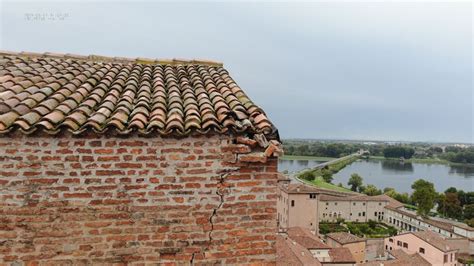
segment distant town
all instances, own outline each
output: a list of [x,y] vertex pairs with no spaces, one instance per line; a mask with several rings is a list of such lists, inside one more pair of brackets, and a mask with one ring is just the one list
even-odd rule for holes
[[[284,264],[291,264],[300,261],[302,265],[469,265],[474,264],[474,193],[473,189],[474,171],[474,148],[471,144],[371,141],[297,140],[284,140],[285,156],[280,158],[280,175],[278,188],[277,215],[280,239],[279,246],[283,254],[293,254],[280,259],[287,259]],[[466,181],[467,186],[450,186],[439,193],[434,187],[443,181],[430,182],[426,176],[416,176],[420,173],[419,169],[427,168],[436,175],[439,180],[447,179],[446,184],[455,185],[456,178]],[[366,178],[381,183],[393,181],[401,183],[411,181],[403,193],[392,187],[365,183]],[[443,177],[443,168],[458,167],[465,170]],[[379,168],[396,176],[380,176]]]

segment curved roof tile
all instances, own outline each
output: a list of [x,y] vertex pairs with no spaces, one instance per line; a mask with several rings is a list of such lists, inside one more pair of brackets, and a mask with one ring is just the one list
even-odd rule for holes
[[262,110],[250,100],[220,63],[208,61],[158,60],[144,59],[114,58],[98,56],[82,56],[67,54],[45,54],[4,52],[0,51],[0,134],[17,130],[25,134],[41,130],[54,135],[64,128],[76,134],[89,130],[99,133],[114,130],[121,134],[127,134],[136,131],[147,134],[174,135],[185,135],[194,132],[202,134],[212,131],[223,133],[230,131],[239,132],[273,134],[277,135],[276,129]]

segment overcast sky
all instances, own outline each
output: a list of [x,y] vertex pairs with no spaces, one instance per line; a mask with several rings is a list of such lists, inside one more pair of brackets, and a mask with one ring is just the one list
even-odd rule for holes
[[[46,52],[57,52],[116,56],[166,58],[203,58],[221,61],[254,102],[263,108],[279,130],[282,138],[311,138],[444,141],[457,142],[474,142],[474,120],[472,71],[472,7],[470,2],[441,3],[219,3],[82,2],[23,2],[3,2],[1,6],[0,48],[4,50]],[[50,16],[43,21],[35,18],[37,14]]]

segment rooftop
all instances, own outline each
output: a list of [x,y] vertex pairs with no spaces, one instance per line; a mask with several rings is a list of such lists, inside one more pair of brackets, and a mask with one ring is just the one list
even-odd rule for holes
[[337,242],[341,244],[346,244],[358,242],[365,241],[365,239],[359,237],[346,232],[336,232],[334,233],[330,233],[326,235],[327,237],[332,239]]
[[142,134],[176,135],[183,136],[193,133],[204,134],[210,132],[224,133],[230,132],[261,133],[278,139],[278,132],[261,108],[254,104],[223,67],[222,63],[202,60],[185,60],[177,59],[165,60],[141,58],[128,58],[46,53],[20,53],[0,51],[0,134],[17,131],[27,134],[40,130],[50,134],[56,134],[65,129],[76,135],[91,129],[97,133],[114,131],[120,134],[135,132]]
[[454,250],[445,239],[438,234],[430,231],[418,231],[416,232],[410,232],[414,235],[426,242],[439,249],[444,252],[446,252]]
[[359,193],[348,192],[344,192],[336,191],[328,189],[324,189],[309,185],[307,185],[299,183],[291,183],[289,184],[280,186],[282,189],[288,193],[293,194],[301,194],[316,193],[320,194],[337,195],[341,197],[357,194]]
[[338,248],[331,248],[329,251],[329,255],[331,259],[331,262],[338,263],[356,263],[356,261],[348,248],[340,247]]
[[284,237],[280,235],[277,235],[276,243],[277,265],[321,265],[321,263],[313,257],[313,255],[305,248],[296,242]]
[[330,247],[323,243],[320,238],[313,234],[309,229],[300,227],[293,227],[288,229],[287,233],[289,237],[290,238],[295,241],[299,244],[308,249],[329,249]]
[[422,257],[419,253],[409,254],[400,249],[396,249],[396,250],[387,251],[395,258],[388,260],[367,262],[359,265],[363,266],[427,266],[432,265]]
[[437,217],[433,217],[425,218],[418,215],[414,211],[408,210],[404,208],[397,208],[392,204],[390,204],[386,206],[386,207],[398,213],[402,214],[406,216],[420,220],[431,225],[447,231],[450,232],[454,233],[454,228],[452,227],[456,226],[465,230],[472,231],[474,230],[474,228],[471,227],[466,224]]

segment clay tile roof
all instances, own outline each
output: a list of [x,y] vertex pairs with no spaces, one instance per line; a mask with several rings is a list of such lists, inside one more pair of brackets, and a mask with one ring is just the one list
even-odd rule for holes
[[357,265],[364,266],[427,266],[431,264],[422,257],[419,253],[409,254],[400,249],[394,249],[396,250],[387,251],[395,258],[387,260],[374,261],[363,263]]
[[341,247],[337,247],[339,248],[331,248],[329,251],[329,255],[331,259],[331,262],[338,263],[356,263],[356,261],[352,255],[349,249],[347,248]]
[[174,135],[183,136],[195,132],[202,134],[212,131],[220,133],[232,132],[261,133],[271,138],[278,139],[278,132],[261,108],[254,104],[223,67],[222,63],[203,60],[164,59],[107,57],[95,55],[85,56],[67,54],[12,52],[0,51],[0,135],[18,130],[27,134],[41,130],[53,135],[65,129],[77,134],[91,129],[100,134],[112,129],[121,134],[127,134],[135,131],[144,134]]
[[441,250],[442,251],[446,252],[451,251],[456,249],[451,247],[450,247],[449,243],[442,237],[438,234],[427,230],[428,231],[423,231],[411,232],[411,233],[424,241]]
[[339,196],[329,195],[322,195],[320,198],[321,201],[371,201],[392,202],[390,197],[384,195],[373,196],[361,195]]
[[319,238],[312,233],[309,229],[300,227],[292,227],[287,230],[288,237],[304,247],[308,249],[329,249],[330,247],[322,242]]
[[305,248],[296,242],[282,236],[278,234],[276,241],[276,250],[277,256],[276,265],[285,265],[285,266],[289,265],[293,266],[302,265],[321,265],[321,263],[313,257],[313,255]]
[[345,244],[358,242],[365,241],[365,239],[359,237],[346,232],[337,232],[335,233],[331,233],[327,234],[327,237],[332,239],[337,242],[341,244]]
[[[352,192],[342,192],[326,189],[322,189],[314,186],[302,184],[300,183],[293,183],[295,184],[282,185],[281,188],[288,193],[295,194],[317,193],[322,194],[338,195],[338,197],[356,195]],[[324,195],[319,196],[322,197],[326,195]]]

